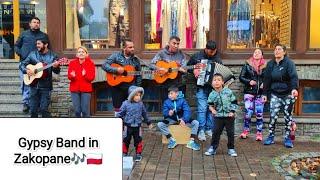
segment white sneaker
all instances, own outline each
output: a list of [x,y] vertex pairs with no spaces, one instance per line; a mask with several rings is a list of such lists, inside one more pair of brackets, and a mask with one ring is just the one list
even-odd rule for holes
[[206,141],[205,133],[204,130],[200,130],[198,134],[198,139],[201,141]]
[[208,130],[204,132],[209,136],[212,137],[212,133],[213,135],[212,130]]

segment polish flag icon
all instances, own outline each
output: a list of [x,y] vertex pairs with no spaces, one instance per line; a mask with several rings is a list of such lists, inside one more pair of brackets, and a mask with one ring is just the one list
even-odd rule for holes
[[90,164],[96,165],[100,165],[102,164],[102,160],[103,156],[100,152],[99,154],[94,153],[90,153],[88,154],[87,155],[87,162],[88,166]]

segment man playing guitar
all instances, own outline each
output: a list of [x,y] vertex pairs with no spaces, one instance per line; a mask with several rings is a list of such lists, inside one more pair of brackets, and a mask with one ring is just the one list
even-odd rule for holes
[[[123,67],[112,67],[111,64],[118,64],[122,66],[129,65],[133,66],[134,67],[136,71],[141,71],[141,67],[140,60],[137,56],[134,55],[134,45],[132,41],[133,40],[125,39],[123,42],[123,49],[121,52],[117,52],[113,53],[110,57],[108,57],[102,67],[103,70],[109,73],[120,74],[126,74],[126,73]],[[140,87],[142,79],[141,75],[137,75],[133,81],[131,82],[123,82],[118,85],[114,86],[111,87],[112,99],[114,110],[116,112],[118,112],[120,108],[123,101],[125,101],[128,96],[128,89],[131,85],[135,85]]]
[[51,92],[53,88],[52,83],[52,72],[59,74],[60,70],[59,63],[55,62],[58,58],[56,54],[52,51],[48,49],[49,43],[47,39],[38,39],[36,42],[37,51],[33,51],[29,54],[25,60],[21,62],[20,69],[24,74],[28,74],[29,76],[33,76],[38,73],[26,67],[30,64],[35,65],[39,63],[43,63],[45,65],[52,64],[52,67],[45,69],[41,78],[35,80],[30,86],[30,103],[31,117],[38,117],[38,109],[40,105],[40,110],[42,117],[51,117],[51,113],[47,110],[50,103],[50,98]]
[[[178,64],[179,68],[178,71],[184,73],[188,72],[183,68],[187,63],[186,58],[185,56],[179,48],[180,42],[180,38],[176,36],[171,36],[168,44],[165,48],[158,52],[152,60],[151,63],[151,67],[156,70],[159,72],[157,73],[164,73],[162,74],[168,73],[169,69],[157,67],[156,64],[159,61],[163,61],[170,62],[174,61]],[[175,79],[171,79],[167,80],[163,85],[162,83],[162,87],[169,87],[173,85],[175,85],[181,88],[182,83],[182,79],[181,75]]]

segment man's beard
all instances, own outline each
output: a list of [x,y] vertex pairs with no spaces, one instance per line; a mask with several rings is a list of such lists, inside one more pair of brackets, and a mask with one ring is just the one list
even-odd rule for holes
[[44,53],[45,49],[45,47],[41,47],[38,51],[41,53]]

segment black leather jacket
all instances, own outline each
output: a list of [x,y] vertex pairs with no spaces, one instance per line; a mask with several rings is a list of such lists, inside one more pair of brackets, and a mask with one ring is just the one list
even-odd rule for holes
[[[57,56],[54,52],[53,53],[50,49],[47,53],[43,54],[42,54],[38,51],[32,51],[25,60],[21,62],[20,66],[20,70],[25,74],[26,74],[26,66],[30,64],[34,65],[40,62],[44,63],[48,65],[52,63],[59,58]],[[43,71],[47,74],[46,77],[40,78],[38,79],[37,83],[33,84],[29,85],[38,89],[47,89],[51,90],[53,89],[52,84],[52,72],[59,74],[60,72],[60,67],[56,68],[51,67]]]
[[[265,65],[261,67],[262,71],[262,72],[260,75],[255,71],[253,67],[250,63],[249,61],[246,61],[245,65],[243,65],[239,78],[240,80],[244,85],[244,94],[261,95],[263,90],[261,87],[261,86],[263,83],[263,81],[265,70],[266,65]],[[252,80],[256,81],[257,84],[253,86],[250,85],[250,81]]]

